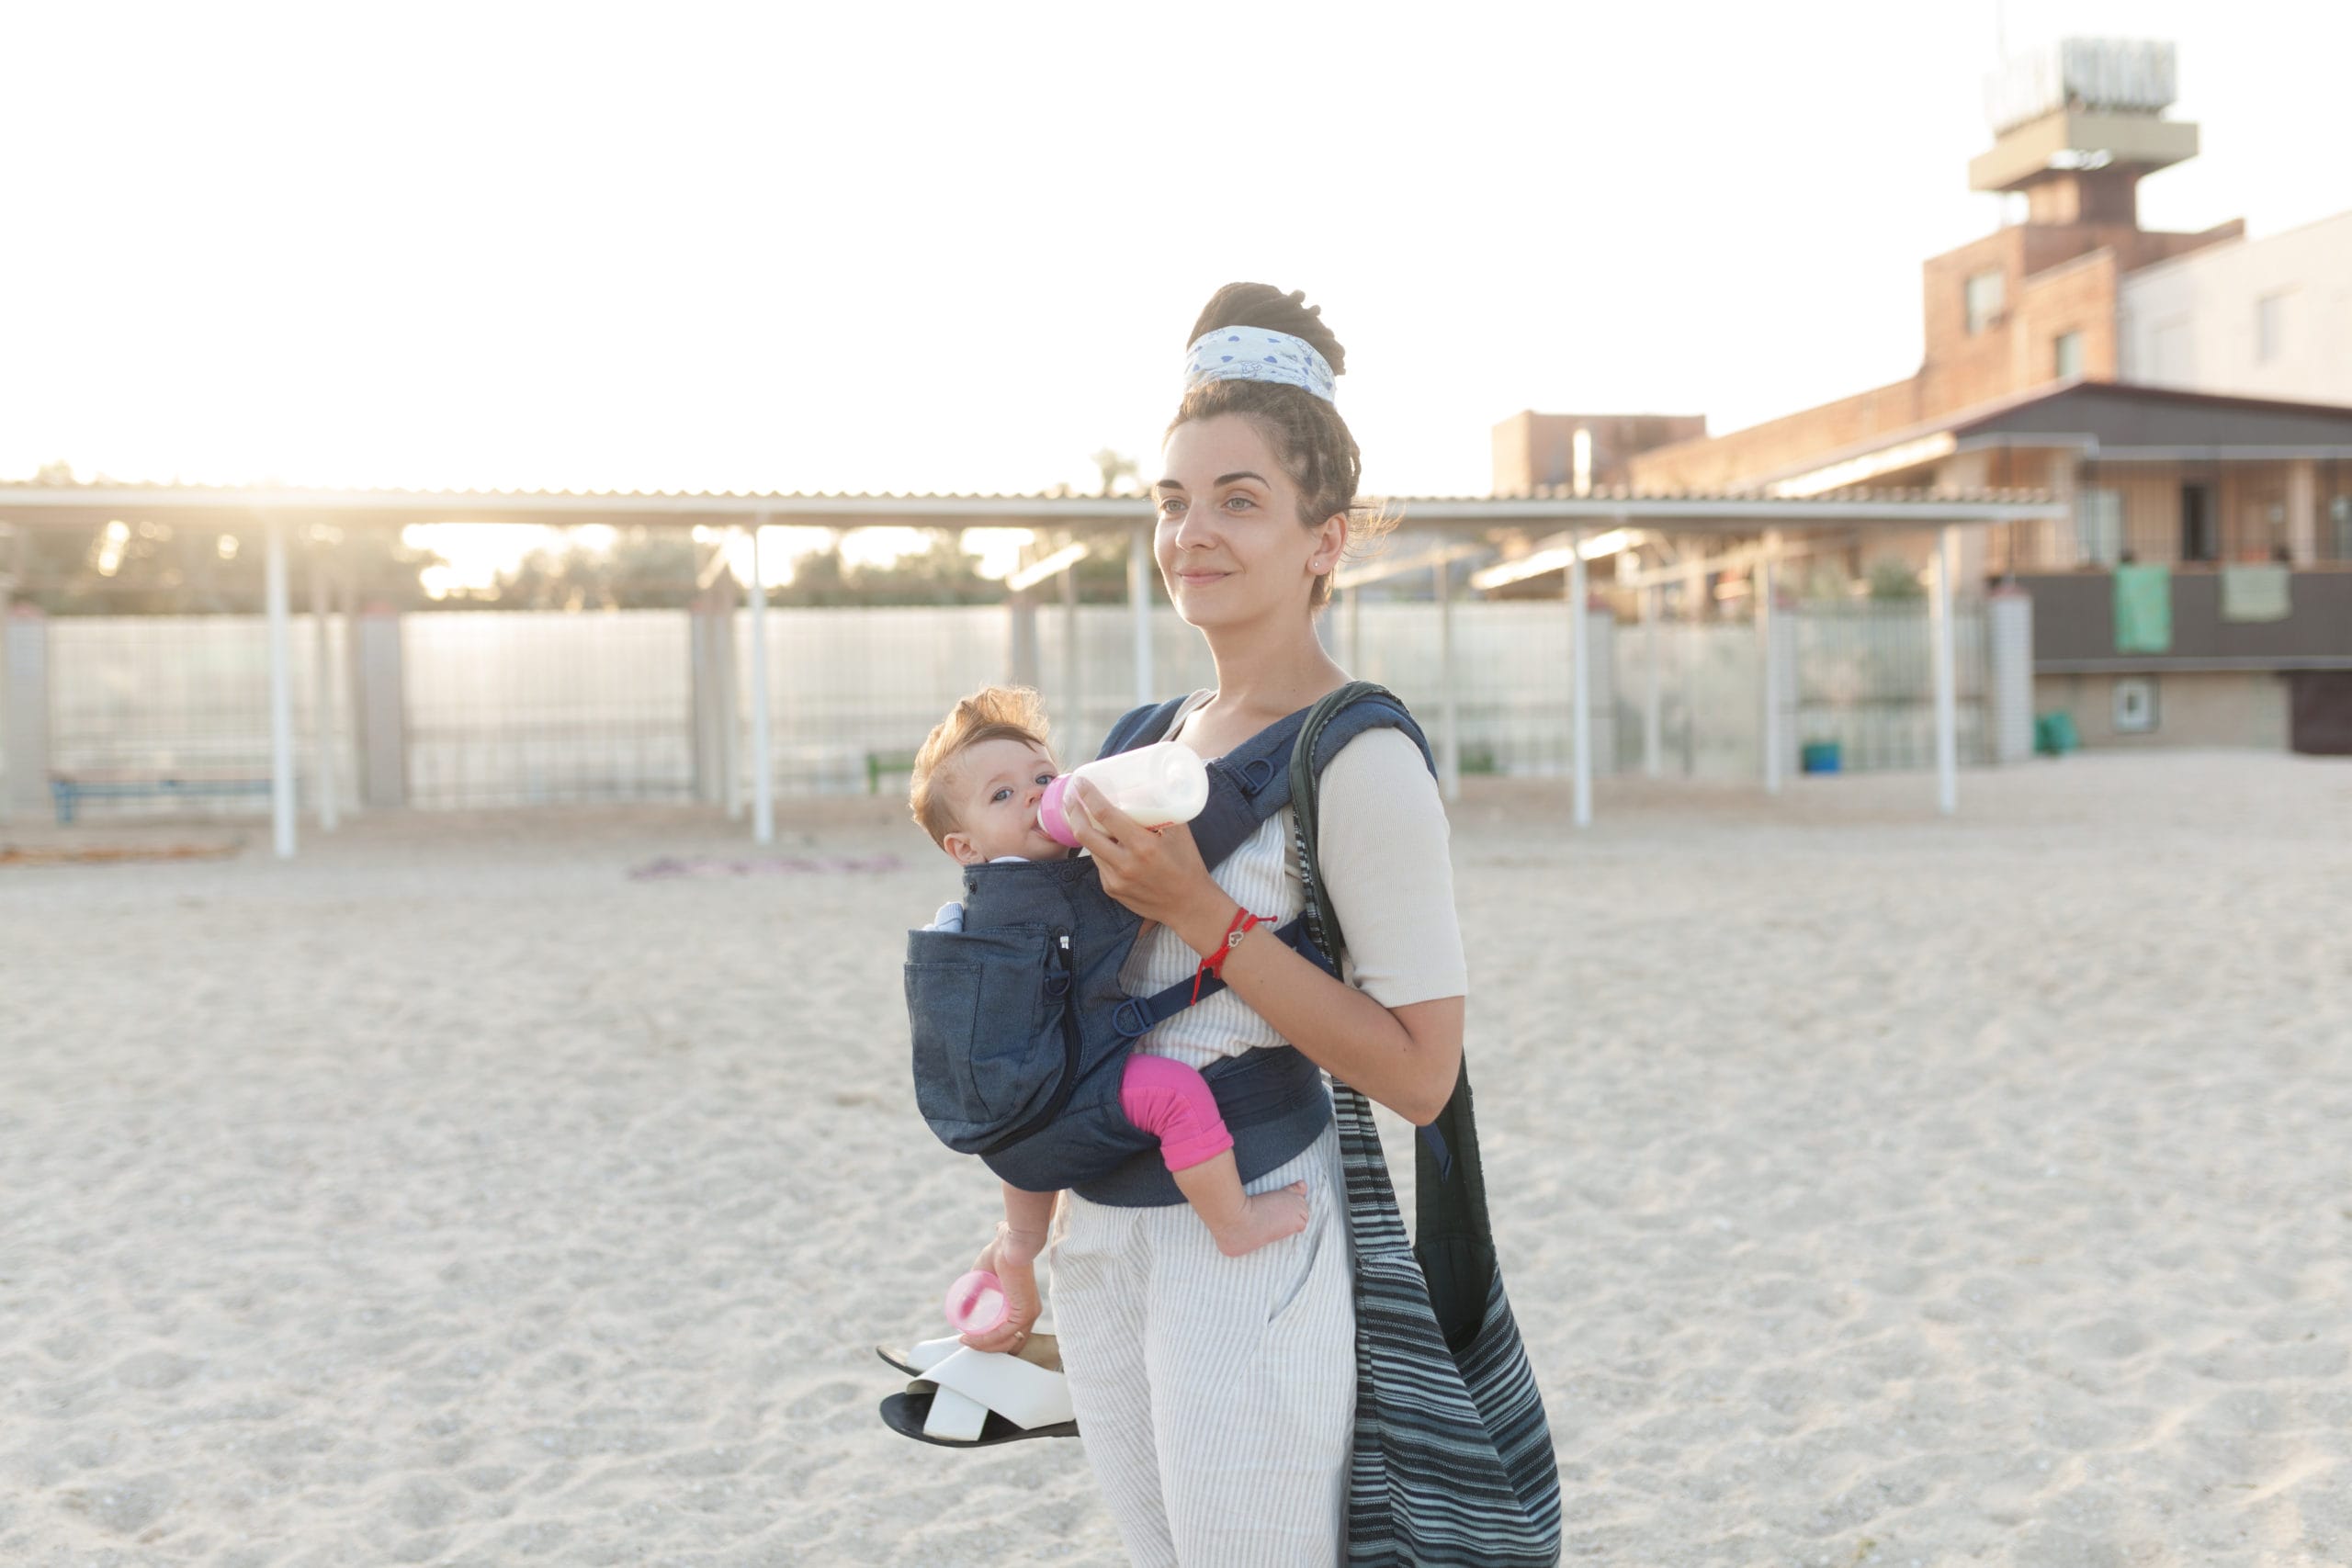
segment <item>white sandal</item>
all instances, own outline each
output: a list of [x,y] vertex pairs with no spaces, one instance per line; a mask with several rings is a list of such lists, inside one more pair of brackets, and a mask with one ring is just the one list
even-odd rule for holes
[[875,1347],[876,1355],[888,1364],[911,1377],[922,1379],[931,1368],[962,1347],[958,1337],[949,1337],[918,1342],[903,1352],[880,1344]]
[[[919,1344],[899,1366],[919,1368],[922,1376],[903,1393],[886,1397],[879,1407],[885,1423],[903,1435],[940,1446],[978,1447],[1027,1438],[1078,1436],[1065,1374],[1056,1366],[1039,1364],[1048,1358],[1058,1363],[1057,1348],[1031,1340],[1016,1354],[976,1351],[950,1339]],[[947,1353],[933,1354],[943,1344]]]

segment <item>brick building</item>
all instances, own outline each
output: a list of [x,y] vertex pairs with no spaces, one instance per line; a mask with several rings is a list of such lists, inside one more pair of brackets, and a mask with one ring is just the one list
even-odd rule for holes
[[[2198,127],[2162,117],[2172,97],[2169,45],[2063,45],[2058,72],[2038,60],[2019,65],[1997,90],[1995,146],[1970,165],[1971,187],[2023,196],[2025,219],[1923,264],[1924,348],[1921,367],[1911,378],[1726,434],[1651,442],[1625,458],[1625,483],[1652,490],[1714,490],[1781,481],[1792,472],[1821,468],[1823,455],[1887,444],[1882,439],[2060,381],[2119,378],[2118,307],[2124,280],[2143,268],[2243,237],[2242,220],[2190,234],[2143,230],[2137,220],[2137,187],[2142,178],[2196,154]],[[1505,468],[1504,424],[1497,432],[1497,486],[1507,491],[1545,481],[1531,468]],[[2120,61],[2125,68],[2107,71],[2097,99],[2086,99],[2076,77]],[[1850,460],[1840,471],[1847,483],[1875,482],[1882,475]],[[1534,416],[1551,440],[1560,416]]]
[[[2149,231],[2138,223],[2138,182],[2196,153],[2198,127],[2164,118],[2175,94],[2171,45],[2072,39],[2048,55],[2014,62],[1993,85],[1995,146],[1971,163],[1972,187],[2022,197],[2022,220],[1923,264],[1923,363],[1912,378],[1722,435],[1674,435],[1693,421],[1520,413],[1495,428],[1495,489],[1504,494],[1562,482],[1561,450],[1589,454],[1589,484],[1655,492],[1742,491],[1800,497],[1865,486],[1961,491],[2026,487],[2066,498],[2071,516],[1963,530],[1959,581],[2011,580],[2033,592],[2041,695],[2098,741],[2352,746],[2352,214],[2255,243],[2237,220],[2193,234]],[[2105,605],[2113,570],[2125,563],[2170,570],[2179,638],[2162,651],[2120,649]],[[1923,565],[1932,543],[1927,535],[1859,539],[1844,565],[1857,587],[1876,567]],[[2292,581],[2253,587],[2263,570]]]

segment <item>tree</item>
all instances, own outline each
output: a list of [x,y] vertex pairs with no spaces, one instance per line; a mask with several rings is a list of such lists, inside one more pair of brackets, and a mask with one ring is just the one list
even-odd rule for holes
[[1134,481],[1136,491],[1142,490],[1139,466],[1136,459],[1106,447],[1093,454],[1091,460],[1097,468],[1100,478],[1099,495],[1105,497],[1119,493],[1118,481],[1123,479]]
[[[265,556],[261,526],[227,530],[215,526],[116,518],[87,528],[29,530],[25,540],[24,577],[17,594],[54,615],[254,614],[265,609]],[[395,530],[357,527],[314,547],[297,535],[289,539],[294,596],[299,606],[308,604],[304,551],[313,547],[326,550],[333,571],[348,575],[358,604],[377,604],[397,610],[418,609],[431,603],[419,580],[424,570],[445,563],[437,553],[403,545]]]

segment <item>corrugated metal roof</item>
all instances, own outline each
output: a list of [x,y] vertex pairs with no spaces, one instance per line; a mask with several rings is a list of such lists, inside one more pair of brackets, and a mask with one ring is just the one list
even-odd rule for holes
[[[2075,377],[2015,391],[1794,459],[1756,476],[1753,483],[1766,488],[1939,434],[1965,437],[2001,433],[2005,422],[2037,410],[2057,409],[2070,402],[2101,399],[2221,415],[2286,420],[2352,421],[2352,406],[2272,400]],[[1679,445],[1679,449],[1700,451],[1709,444],[1731,441],[1746,433],[1736,431]]]
[[[500,488],[451,490],[208,484],[102,479],[67,483],[0,479],[0,496],[43,500],[85,495],[136,494],[172,499],[282,503],[384,499],[443,502],[567,498],[625,501],[718,501],[754,506],[769,504],[933,502],[1019,502],[1057,507],[1115,506],[1130,509],[1148,503],[1149,497],[1134,494],[1107,496],[1048,492],[789,491]],[[1751,487],[1710,491],[1598,487],[1580,496],[1567,485],[1482,495],[1392,495],[1381,498],[1400,505],[1419,502],[1455,504],[1506,501],[1578,499],[1595,502],[1757,500],[1782,502],[1765,489]],[[1998,503],[2028,503],[2052,499],[2048,491],[2014,489],[1938,490],[1856,488],[1805,499],[1810,502],[1983,501]]]
[[[1148,520],[1148,497],[1031,494],[656,491],[357,489],[102,482],[59,484],[0,481],[0,520],[65,525],[112,514],[202,516],[224,525],[277,516],[307,521],[399,526],[425,522],[742,525],[757,522],[842,527],[1035,525],[1062,528],[1127,527]],[[1958,491],[1851,490],[1793,500],[1750,489],[1713,492],[1602,490],[1579,496],[1565,486],[1514,494],[1480,496],[1392,496],[1378,498],[1409,523],[1497,526],[1612,519],[1720,528],[1745,522],[1772,525],[1815,520],[1843,524],[1988,521],[2062,514],[2064,503],[2046,492],[2007,490]]]

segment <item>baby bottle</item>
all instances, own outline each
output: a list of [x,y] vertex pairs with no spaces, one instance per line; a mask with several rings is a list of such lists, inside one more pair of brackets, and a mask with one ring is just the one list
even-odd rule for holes
[[1045,832],[1059,842],[1075,848],[1079,841],[1064,817],[1061,801],[1071,779],[1083,778],[1102,791],[1110,803],[1145,827],[1154,828],[1193,819],[1207,803],[1208,783],[1204,763],[1191,749],[1178,742],[1165,741],[1095,760],[1049,782],[1039,805],[1038,822]]
[[985,1334],[1000,1325],[1009,1314],[1009,1305],[999,1278],[989,1271],[973,1270],[959,1277],[949,1289],[944,1303],[947,1322],[960,1333]]

